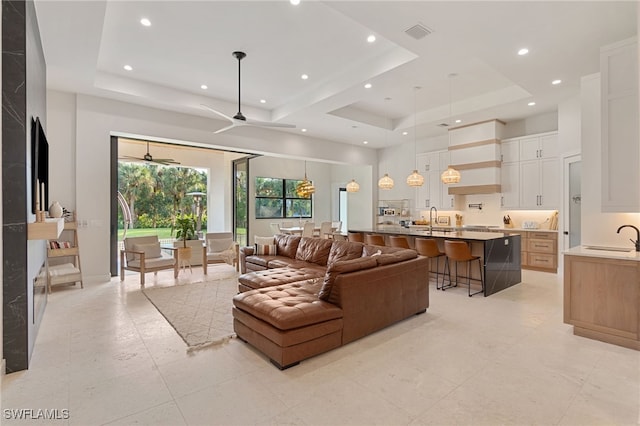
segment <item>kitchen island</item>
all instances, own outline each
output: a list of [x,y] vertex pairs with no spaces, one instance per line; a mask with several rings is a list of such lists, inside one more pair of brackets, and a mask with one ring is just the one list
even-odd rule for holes
[[[490,295],[521,282],[521,238],[517,233],[482,232],[458,231],[435,231],[410,229],[398,226],[394,227],[385,226],[374,229],[350,229],[349,232],[361,232],[367,234],[376,234],[386,236],[406,236],[411,247],[415,247],[415,238],[434,238],[438,243],[440,250],[444,252],[444,240],[462,240],[469,243],[473,255],[480,256],[485,282],[484,296]],[[471,267],[471,278],[479,280],[477,268]],[[438,270],[443,271],[444,259],[443,257]],[[472,282],[472,286],[480,287],[479,282]]]

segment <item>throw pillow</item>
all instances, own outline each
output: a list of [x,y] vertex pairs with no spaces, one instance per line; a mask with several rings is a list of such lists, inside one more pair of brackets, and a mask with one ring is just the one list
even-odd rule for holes
[[256,244],[256,255],[276,255],[276,245],[274,244]]
[[[133,250],[139,252],[145,252],[145,259],[149,259],[161,257],[161,253],[160,242],[144,244],[133,244]],[[141,255],[136,254],[134,256],[134,260],[139,260]]]
[[266,237],[254,236],[254,243],[257,245],[269,245],[274,244],[274,238],[273,236],[269,237]]
[[211,239],[207,240],[207,253],[218,253],[230,249],[233,245],[233,238],[218,238],[216,239]]

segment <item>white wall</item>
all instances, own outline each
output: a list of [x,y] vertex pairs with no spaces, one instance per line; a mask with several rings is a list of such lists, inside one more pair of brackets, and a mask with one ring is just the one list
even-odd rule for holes
[[582,162],[582,194],[581,241],[583,245],[600,245],[626,247],[630,246],[629,238],[636,237],[628,229],[619,235],[615,232],[620,225],[627,224],[639,225],[640,214],[634,213],[601,213],[601,186],[602,182],[601,151],[601,114],[600,73],[583,77],[581,81],[581,120],[582,150],[581,156]]
[[[213,134],[212,121],[208,118],[172,112],[84,95],[76,95],[50,91],[48,95],[48,109],[54,114],[49,121],[55,124],[47,128],[51,152],[59,163],[51,168],[51,193],[69,208],[79,211],[79,219],[87,221],[88,226],[79,230],[84,279],[88,281],[97,280],[105,281],[110,279],[109,268],[109,235],[110,134],[174,141],[245,152],[312,159],[339,164],[362,165],[375,167],[377,163],[377,152],[371,149],[310,138],[291,133],[247,127],[218,135]],[[329,218],[331,213],[322,213]]]
[[552,112],[546,113],[507,123],[504,128],[503,132],[502,139],[506,139],[521,136],[554,131],[558,129],[558,113],[554,111]]
[[347,211],[348,219],[346,225],[346,229],[358,229],[369,228],[373,226],[374,220],[373,198],[376,191],[377,193],[377,179],[373,179],[372,170],[372,166],[344,166],[334,165],[332,168],[332,184],[331,209],[332,221],[337,221],[339,218],[338,203],[338,194],[339,188],[346,188],[346,184],[354,178],[360,186],[360,191],[347,194]]
[[[1,376],[5,374],[5,360],[3,354],[3,317],[4,319],[3,310],[3,291],[0,291],[0,386],[2,382]],[[0,6],[0,34],[2,34],[2,9]],[[0,198],[2,195],[2,191],[3,187],[2,182],[2,176],[0,173]],[[4,262],[0,262],[0,276],[3,276],[3,266]],[[0,258],[4,260],[2,245],[0,243]],[[3,218],[2,203],[0,203],[0,218]],[[2,145],[2,131],[0,130],[0,147]],[[0,78],[0,93],[2,93],[2,78]],[[0,129],[2,128],[2,114],[0,114]],[[0,69],[2,69],[2,55],[0,55]],[[2,152],[0,149],[0,164],[2,164]]]

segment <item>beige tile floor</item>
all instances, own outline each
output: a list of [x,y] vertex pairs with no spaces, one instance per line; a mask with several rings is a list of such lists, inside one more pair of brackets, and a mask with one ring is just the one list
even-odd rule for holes
[[[387,425],[504,424],[585,425],[638,424],[640,417],[640,352],[573,336],[570,327],[562,323],[562,288],[558,275],[523,270],[523,283],[492,296],[468,298],[463,288],[441,292],[431,288],[431,306],[425,315],[417,316],[334,351],[310,359],[287,371],[279,371],[249,346],[235,338],[226,344],[187,354],[185,344],[140,291],[137,275],[129,275],[123,285],[117,279],[101,284],[85,284],[85,288],[59,288],[50,296],[29,370],[5,376],[2,381],[2,424],[208,425],[213,424]],[[14,421],[7,418],[5,409],[69,409],[69,419],[54,421]],[[155,279],[149,274],[147,285],[173,285],[173,276],[161,273]],[[202,280],[201,268],[180,273],[180,282]]]

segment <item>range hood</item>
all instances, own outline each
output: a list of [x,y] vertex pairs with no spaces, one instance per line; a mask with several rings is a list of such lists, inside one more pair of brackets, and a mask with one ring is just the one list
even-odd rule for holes
[[464,195],[501,193],[501,176],[500,145],[505,123],[496,119],[451,128],[448,133],[449,137],[450,166],[461,173],[461,181],[456,184],[451,184],[448,188],[448,195]]

